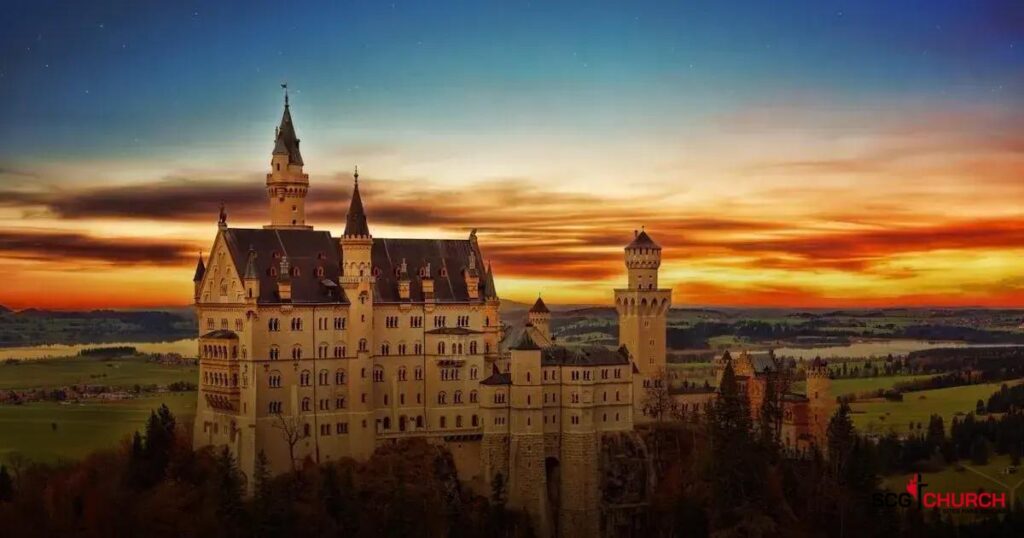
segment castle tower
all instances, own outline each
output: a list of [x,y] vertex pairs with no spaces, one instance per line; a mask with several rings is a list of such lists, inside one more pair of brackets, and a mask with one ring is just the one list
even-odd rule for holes
[[810,409],[809,418],[811,431],[819,447],[823,447],[826,441],[826,434],[829,421],[834,411],[835,401],[831,394],[831,385],[827,363],[817,356],[806,369],[806,388]]
[[654,383],[664,381],[658,378],[664,375],[666,364],[666,318],[671,302],[671,290],[658,288],[658,271],[661,261],[661,247],[644,231],[634,231],[634,240],[624,248],[628,287],[614,290],[616,308],[619,318],[619,344],[626,347],[637,371],[634,377],[634,402],[637,420],[642,421],[645,389]]
[[550,311],[541,298],[539,297],[528,312],[528,322],[533,325],[543,338],[544,343],[551,343],[551,328],[550,330],[551,315]]
[[270,223],[266,228],[310,229],[305,223],[305,199],[309,185],[308,174],[303,173],[303,162],[299,148],[300,141],[297,137],[290,113],[288,97],[286,89],[284,111],[275,136],[275,146],[272,154],[271,169],[266,178],[266,185],[270,208]]
[[348,350],[355,350],[355,358],[350,369],[354,374],[349,376],[352,426],[350,430],[352,455],[357,458],[367,458],[372,454],[375,444],[376,423],[373,408],[374,398],[371,374],[373,370],[373,291],[374,281],[371,257],[373,240],[368,228],[367,220],[361,200],[358,180],[359,176],[357,168],[354,173],[354,186],[346,221],[346,226],[340,242],[342,264],[341,271],[341,285],[350,304],[348,319]]
[[528,332],[524,332],[520,341],[511,349],[509,398],[510,408],[509,463],[510,467],[509,504],[528,513],[536,526],[538,536],[550,536],[548,515],[543,416],[543,397],[541,359],[541,349],[530,337]]

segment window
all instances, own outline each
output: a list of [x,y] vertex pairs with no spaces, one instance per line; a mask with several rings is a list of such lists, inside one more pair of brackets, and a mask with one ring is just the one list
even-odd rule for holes
[[469,324],[469,316],[458,316],[457,319],[457,326],[460,327],[467,327]]
[[269,404],[269,413],[274,414],[278,414],[282,412],[282,402],[278,401],[270,401]]
[[438,393],[437,399],[437,403],[440,404],[446,404],[447,402],[447,397],[446,392],[442,391]]
[[345,348],[344,346],[336,345],[334,348],[333,357],[336,358],[344,358],[345,354]]
[[347,434],[348,432],[348,424],[346,423],[337,423],[336,426],[336,433],[339,434]]
[[410,328],[423,328],[423,316],[411,316],[410,319]]
[[321,385],[329,385],[329,374],[328,370],[324,369],[319,372],[318,377],[318,383]]
[[373,382],[384,382],[384,371],[383,367],[379,366],[374,366],[373,371]]
[[414,355],[421,355],[423,352],[423,348],[421,343],[418,342],[414,344]]
[[580,423],[579,416],[574,415],[574,416],[571,417],[571,423],[574,424],[578,424]]
[[292,359],[295,360],[300,360],[302,357],[302,350],[301,346],[295,346],[292,350]]
[[292,318],[291,323],[291,330],[294,331],[301,331],[302,329],[302,319],[300,318]]
[[345,400],[344,396],[338,396],[335,400],[335,408],[338,409],[344,409],[345,407]]
[[318,318],[318,330],[327,330],[328,328],[328,319],[326,318]]
[[330,400],[325,398],[324,399],[320,399],[318,403],[318,409],[322,411],[325,411],[330,410]]
[[327,358],[328,354],[328,346],[326,343],[322,343],[318,348],[318,352],[317,357],[320,358]]
[[506,397],[505,393],[501,392],[497,392],[494,396],[494,403],[505,403],[506,399]]
[[269,387],[274,388],[279,388],[281,385],[281,374],[277,371],[272,371],[268,378],[268,383]]
[[446,428],[446,418],[445,416],[441,416],[440,419],[440,428],[442,429]]
[[437,355],[441,355],[445,354],[446,349],[445,342],[441,341],[443,342],[438,342],[437,351]]
[[471,426],[475,428],[479,426],[479,420],[478,416],[474,414],[471,418]]
[[279,358],[279,348],[276,346],[272,346],[269,352],[270,360],[278,360]]
[[407,379],[407,370],[405,366],[403,366],[398,369],[398,380],[401,381],[406,381]]
[[402,343],[398,345],[398,354],[401,355],[406,355],[407,351],[407,347],[406,344]]
[[462,417],[462,415],[457,415],[456,418],[456,422],[455,427],[458,428],[462,428],[463,424]]
[[476,355],[478,351],[477,341],[471,341],[469,345],[469,353],[472,355]]
[[462,392],[458,390],[456,390],[453,395],[453,402],[456,404],[462,403]]
[[303,370],[300,375],[300,386],[309,386],[311,383],[311,373],[307,370]]
[[301,410],[304,411],[310,411],[311,409],[311,399],[308,397],[304,397],[301,403]]
[[475,389],[470,392],[470,403],[477,403],[478,401],[478,393]]
[[423,371],[422,367],[417,366],[414,370],[414,376],[415,380],[423,380]]
[[368,351],[368,343],[366,339],[361,339],[359,342],[359,350],[360,352],[364,352]]
[[280,324],[278,318],[270,318],[268,321],[268,330],[272,332],[276,332],[280,330]]
[[340,317],[335,317],[333,321],[335,331],[336,330],[344,330],[346,327],[346,318]]
[[380,347],[380,355],[385,356],[389,355],[390,353],[390,345],[387,343],[382,343]]
[[207,322],[207,329],[212,331],[215,327],[215,323],[213,319],[208,317]]
[[478,368],[474,366],[470,368],[470,380],[477,380],[479,372],[478,373]]
[[242,331],[243,329],[243,319],[239,318],[235,320],[235,330],[238,331]]
[[444,316],[434,316],[434,328],[442,328],[446,326],[446,317]]

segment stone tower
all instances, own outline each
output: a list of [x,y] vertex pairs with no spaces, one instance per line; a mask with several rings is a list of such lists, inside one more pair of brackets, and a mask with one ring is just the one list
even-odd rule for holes
[[376,426],[374,407],[374,384],[371,377],[374,365],[373,356],[373,290],[375,281],[371,257],[373,240],[369,230],[359,190],[359,176],[357,168],[354,174],[354,186],[343,235],[340,240],[341,256],[341,286],[351,305],[349,314],[348,337],[347,345],[349,350],[355,350],[355,358],[352,362],[350,381],[351,418],[353,423],[351,442],[352,455],[357,458],[368,458],[374,450]]
[[546,481],[542,376],[541,361],[541,349],[530,337],[528,332],[524,332],[520,341],[511,349],[509,399],[510,407],[509,450],[510,479],[508,492],[510,505],[523,510],[531,516],[539,536],[550,536]]
[[550,327],[551,321],[551,312],[539,296],[528,312],[528,322],[537,330],[539,334],[543,336],[543,343],[551,343],[551,331]]
[[655,383],[662,382],[666,364],[666,320],[671,301],[671,290],[658,288],[658,272],[661,261],[661,247],[644,231],[634,231],[634,240],[624,248],[628,287],[614,290],[615,302],[619,320],[619,344],[626,347],[637,371],[634,377],[634,405],[636,421],[644,421],[642,410],[644,403],[645,389]]
[[817,356],[809,365],[806,372],[806,390],[810,408],[809,418],[811,431],[818,446],[823,446],[826,441],[826,434],[828,423],[834,411],[835,400],[831,395],[831,390],[829,374],[827,363]]
[[288,97],[286,90],[284,111],[275,136],[275,146],[272,154],[271,169],[265,178],[270,207],[271,223],[266,228],[310,229],[305,223],[305,199],[309,185],[308,174],[303,173],[303,162],[299,148],[300,141],[297,137],[290,113]]

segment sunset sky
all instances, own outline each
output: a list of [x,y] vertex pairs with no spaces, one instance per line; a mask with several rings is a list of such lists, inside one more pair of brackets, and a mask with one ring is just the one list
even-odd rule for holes
[[913,305],[1024,306],[1024,3],[1017,1],[822,1],[798,2],[476,1],[243,2],[4,2],[11,21],[0,35],[0,302],[9,307],[79,308],[188,305],[196,256],[213,244],[219,201],[225,200],[232,226],[263,226],[268,220],[263,183],[282,106],[281,82],[286,81],[311,183],[308,221],[339,235],[357,163],[371,230],[376,237],[464,237],[476,227],[503,298],[530,302],[540,292],[550,303],[607,303],[624,278],[622,248],[641,225],[665,248],[661,282],[673,288],[675,305],[763,305],[805,307]]

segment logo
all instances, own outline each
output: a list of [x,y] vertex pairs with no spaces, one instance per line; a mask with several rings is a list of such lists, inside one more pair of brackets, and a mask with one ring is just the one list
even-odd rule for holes
[[1005,509],[1007,505],[1006,493],[980,492],[943,492],[925,491],[928,484],[923,481],[920,473],[916,473],[909,478],[905,487],[905,493],[879,492],[873,494],[872,502],[877,507],[887,507],[891,508],[900,507],[906,508],[915,504],[922,509],[929,509],[936,508],[963,511],[973,511]]

